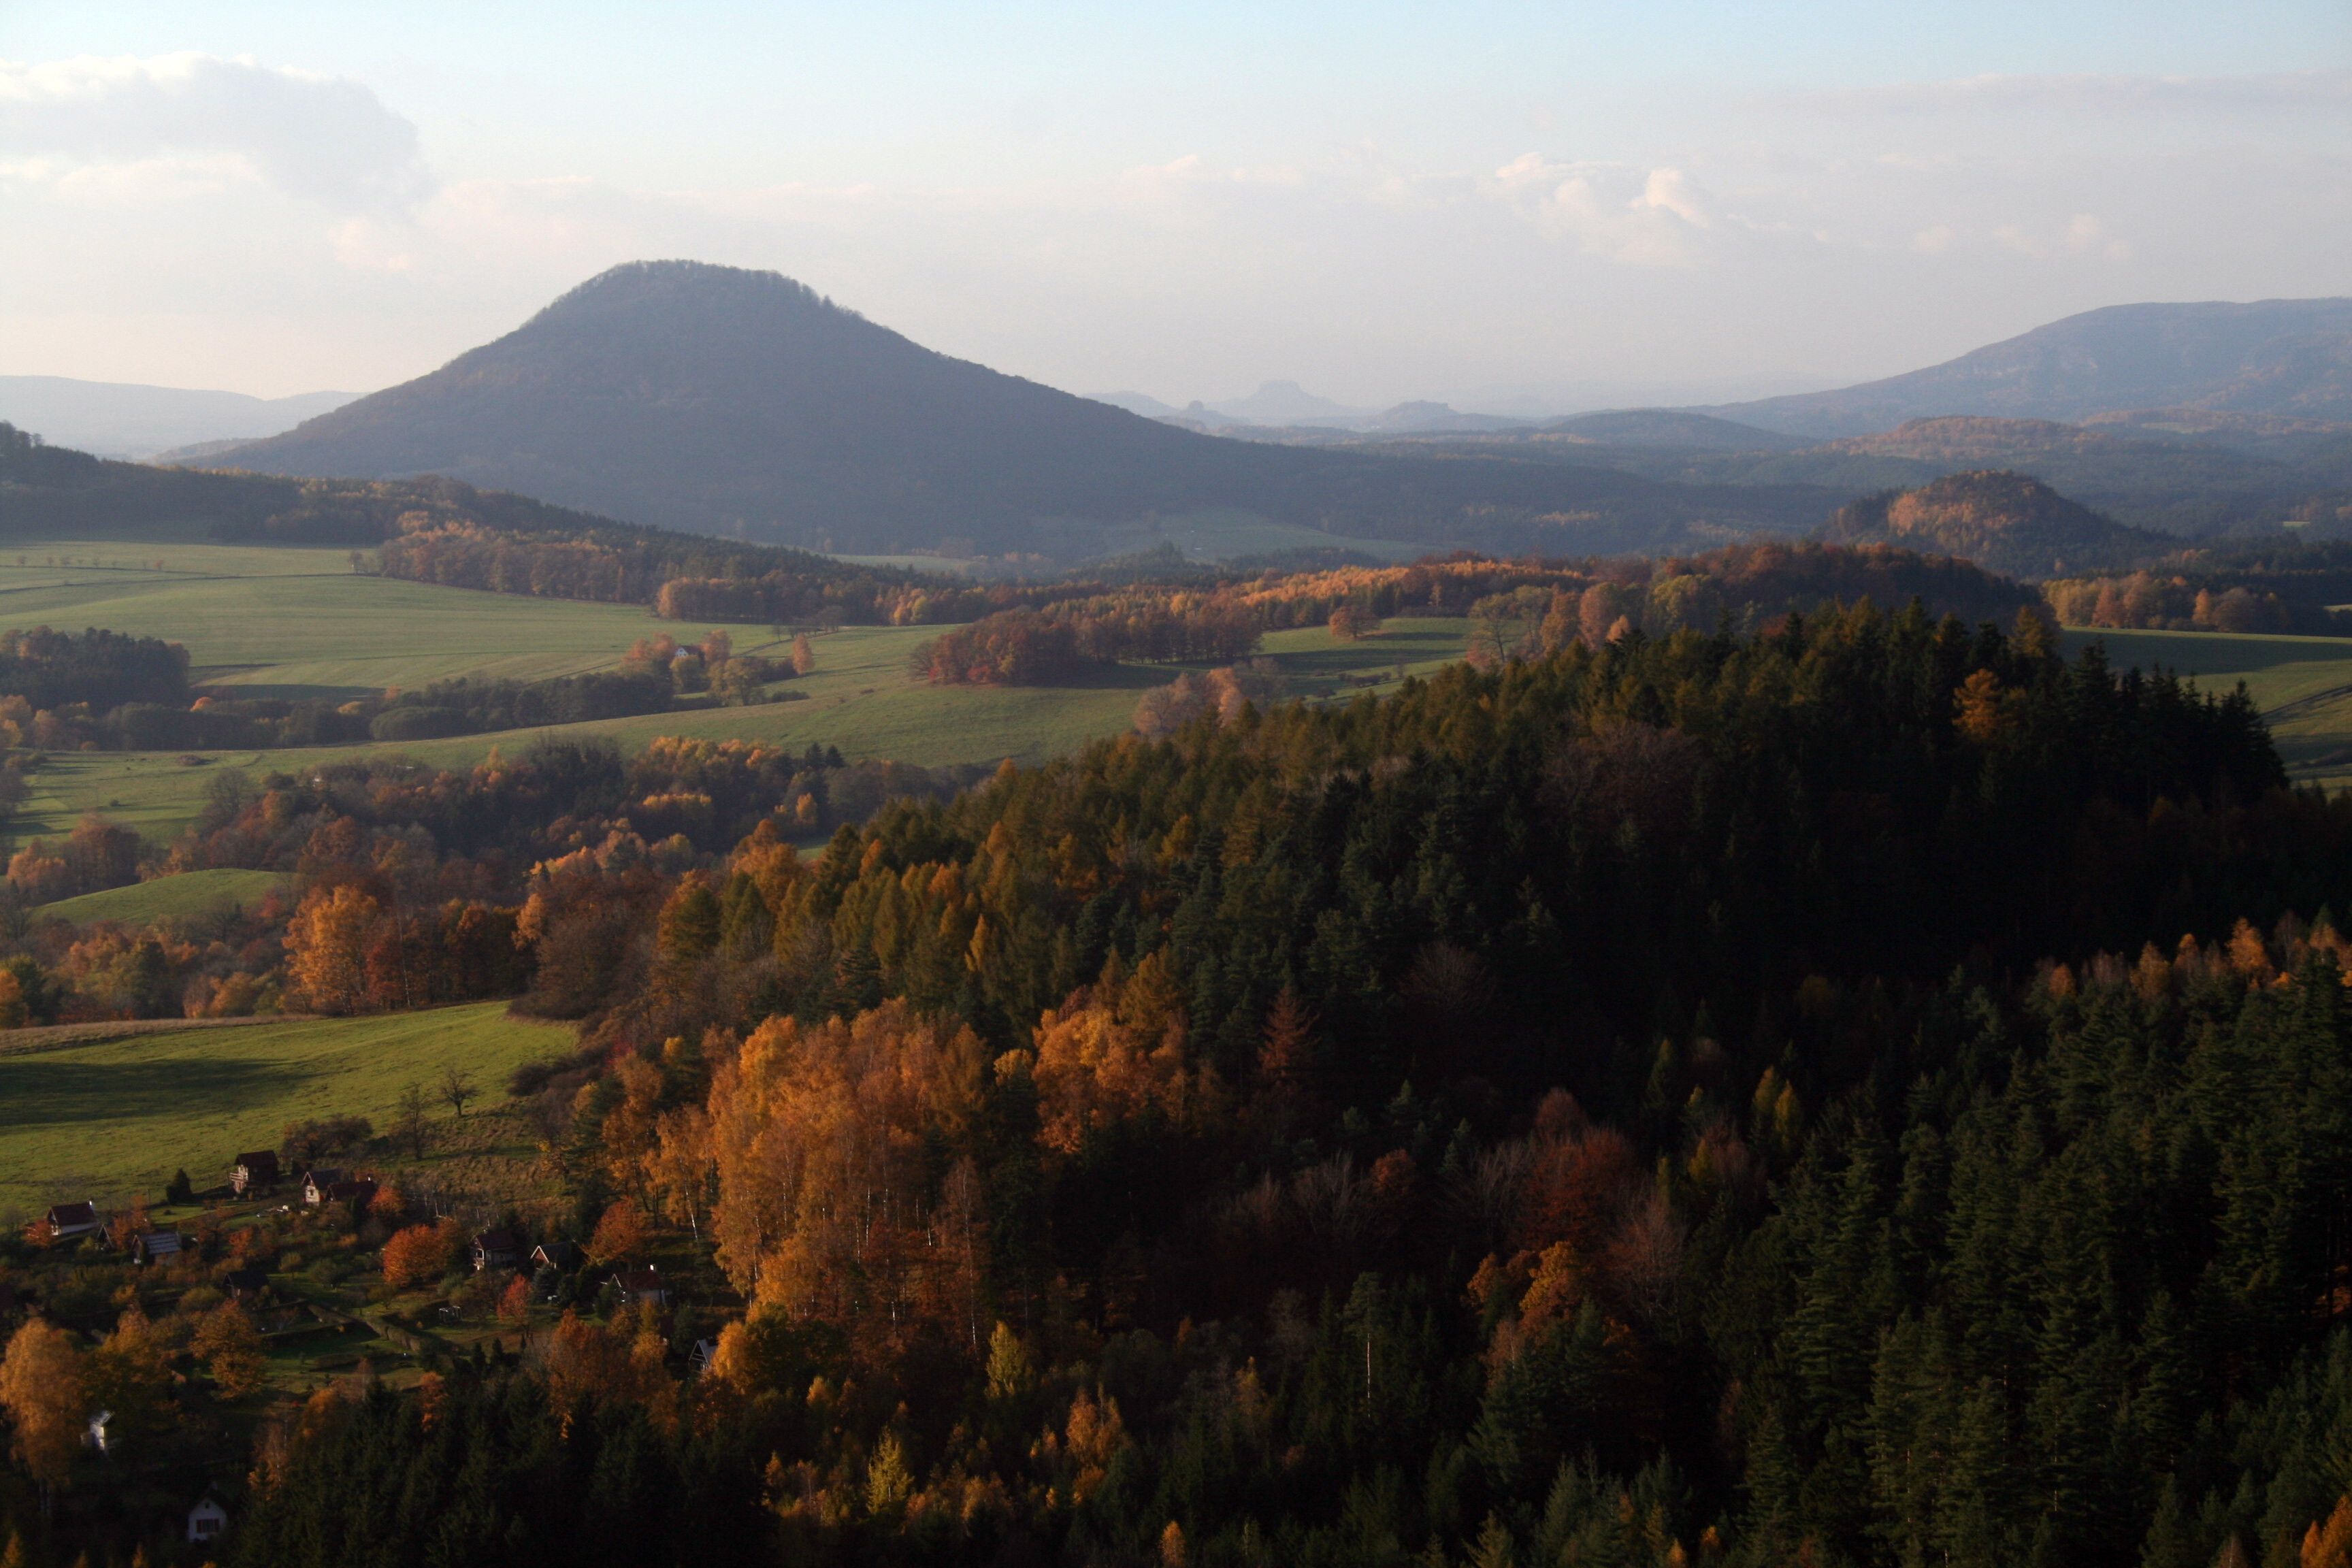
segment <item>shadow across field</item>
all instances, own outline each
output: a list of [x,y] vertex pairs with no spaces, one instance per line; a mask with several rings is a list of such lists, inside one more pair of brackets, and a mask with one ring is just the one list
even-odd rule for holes
[[301,1063],[264,1058],[209,1056],[174,1060],[165,1072],[140,1063],[28,1059],[12,1060],[6,1071],[6,1093],[0,1096],[0,1135],[17,1128],[51,1127],[65,1123],[169,1118],[182,1113],[192,1100],[252,1101],[289,1093],[314,1074]]
[[1333,680],[1348,675],[1380,672],[1399,663],[1412,668],[1461,658],[1467,627],[1449,627],[1433,631],[1416,631],[1390,636],[1385,634],[1351,643],[1282,651],[1278,658],[1287,675],[1301,680]]

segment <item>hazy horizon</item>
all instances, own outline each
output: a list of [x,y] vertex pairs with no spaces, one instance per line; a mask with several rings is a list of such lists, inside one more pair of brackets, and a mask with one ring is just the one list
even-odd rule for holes
[[1096,16],[1080,7],[670,8],[655,23],[617,6],[521,6],[492,16],[432,4],[389,16],[286,14],[255,4],[89,10],[38,1],[0,8],[0,373],[283,395],[395,384],[513,328],[562,290],[623,259],[676,256],[781,270],[929,346],[1080,394],[1137,390],[1174,405],[1239,399],[1269,380],[1368,409],[1423,398],[1504,414],[1763,395],[1899,374],[2083,310],[2124,302],[2343,295],[2352,215],[2352,14],[2316,0],[2271,0],[2221,16],[2188,4],[1787,8],[1767,18],[1723,4],[1606,7],[1195,7],[1178,16]]

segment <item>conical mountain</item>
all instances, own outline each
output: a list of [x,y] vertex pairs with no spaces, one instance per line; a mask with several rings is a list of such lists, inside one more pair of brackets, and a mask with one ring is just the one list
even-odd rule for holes
[[1037,547],[1082,555],[1088,529],[1222,507],[1330,531],[1441,543],[1612,549],[1682,537],[1686,524],[1792,530],[1820,515],[1820,498],[1690,495],[1630,476],[1559,465],[1384,458],[1206,437],[929,350],[777,274],[673,260],[619,266],[563,295],[518,330],[429,374],[214,459],[224,466],[314,477],[390,478],[435,473],[643,523],[852,552],[924,548],[954,539],[991,551]]

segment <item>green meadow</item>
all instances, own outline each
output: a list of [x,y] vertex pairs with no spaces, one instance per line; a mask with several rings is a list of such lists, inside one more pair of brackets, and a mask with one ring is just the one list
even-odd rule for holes
[[139,1034],[110,1040],[13,1046],[0,1034],[0,1218],[37,1212],[53,1202],[87,1196],[102,1202],[156,1196],[175,1170],[185,1168],[200,1187],[219,1183],[237,1152],[278,1146],[286,1123],[335,1115],[364,1115],[381,1131],[391,1122],[406,1085],[432,1086],[451,1065],[469,1073],[488,1105],[504,1100],[504,1081],[517,1065],[572,1048],[570,1028],[512,1019],[493,1001],[408,1014],[341,1019],[310,1019]]
[[509,596],[369,576],[353,572],[347,550],[294,547],[72,542],[0,548],[0,626],[74,628],[93,626],[179,641],[190,648],[194,679],[257,695],[347,697],[467,675],[538,680],[612,665],[639,636],[666,629],[684,641],[700,638],[707,626],[659,623],[643,607]]
[[257,905],[268,894],[286,886],[290,879],[278,872],[222,868],[194,871],[63,900],[36,908],[36,917],[62,919],[79,924],[107,919],[130,923],[149,923],[161,920],[189,921],[211,913]]
[[[73,542],[0,550],[0,626],[98,626],[184,642],[200,681],[257,695],[343,697],[462,676],[545,679],[616,665],[633,641],[656,632],[698,640],[709,626],[659,621],[640,607],[523,598],[355,574],[344,549]],[[32,779],[33,793],[17,819],[18,833],[64,833],[85,813],[97,812],[158,839],[174,836],[200,809],[206,780],[223,767],[291,772],[361,756],[399,753],[438,767],[471,766],[498,747],[513,753],[542,734],[604,736],[632,751],[664,734],[835,747],[852,760],[885,758],[923,764],[1034,763],[1127,728],[1140,693],[1174,677],[1171,668],[1121,666],[1076,685],[1050,688],[936,688],[908,676],[908,658],[937,627],[848,627],[816,637],[817,670],[777,689],[786,700],[751,708],[698,709],[565,727],[415,742],[199,754],[92,752],[52,754]],[[1264,650],[1285,666],[1299,696],[1320,700],[1403,668],[1423,674],[1461,656],[1466,627],[1459,619],[1397,620],[1376,637],[1342,645],[1319,627],[1273,634]],[[766,627],[728,626],[740,650],[773,652]]]

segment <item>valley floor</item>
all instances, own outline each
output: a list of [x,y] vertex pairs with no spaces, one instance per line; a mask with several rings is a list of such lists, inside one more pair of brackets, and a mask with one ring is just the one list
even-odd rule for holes
[[[499,595],[355,574],[343,550],[73,541],[0,552],[0,626],[106,628],[180,641],[190,648],[196,680],[253,696],[346,698],[457,677],[540,679],[616,666],[634,640],[663,632],[693,642],[712,626],[658,620],[640,607]],[[694,709],[570,726],[415,742],[206,753],[95,752],[51,754],[32,780],[34,793],[16,819],[19,833],[62,833],[92,811],[157,838],[175,835],[200,809],[207,779],[222,767],[289,773],[363,755],[400,753],[437,767],[470,766],[500,748],[511,755],[542,734],[606,736],[632,751],[665,734],[836,747],[851,760],[887,759],[922,764],[1034,763],[1127,728],[1141,692],[1173,679],[1175,668],[1126,665],[1078,684],[1051,688],[932,687],[908,675],[908,657],[940,628],[857,626],[819,636],[816,671],[780,689],[790,700],[751,708]],[[1264,651],[1285,666],[1296,694],[1315,700],[1434,669],[1462,655],[1467,624],[1445,618],[1394,621],[1374,638],[1341,644],[1318,626],[1269,636]],[[739,651],[774,653],[768,627],[731,626]]]

